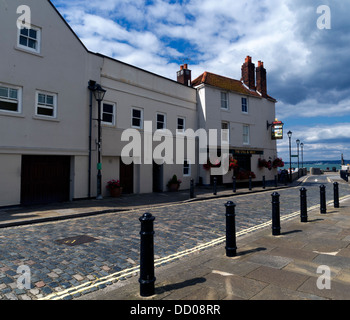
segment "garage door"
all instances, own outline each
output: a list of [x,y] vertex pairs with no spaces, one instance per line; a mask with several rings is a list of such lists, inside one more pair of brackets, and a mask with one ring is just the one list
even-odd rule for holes
[[41,204],[67,201],[69,200],[70,180],[70,156],[32,156],[22,155],[22,162],[21,187],[21,204],[25,205],[36,204]]

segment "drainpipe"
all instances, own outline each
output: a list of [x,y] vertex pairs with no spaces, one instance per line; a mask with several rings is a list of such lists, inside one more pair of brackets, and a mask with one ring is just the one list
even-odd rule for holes
[[91,80],[90,79],[88,88],[90,92],[89,109],[90,114],[89,115],[89,156],[88,175],[88,197],[90,200],[91,196],[91,176],[92,156],[92,101],[93,91],[95,90],[96,82],[96,81]]

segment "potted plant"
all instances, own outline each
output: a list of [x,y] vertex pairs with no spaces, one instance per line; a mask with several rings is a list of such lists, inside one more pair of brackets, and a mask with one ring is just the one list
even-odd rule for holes
[[172,178],[169,181],[167,185],[167,187],[168,187],[170,191],[178,191],[179,188],[181,183],[182,183],[182,181],[178,179],[176,175],[174,174]]
[[109,190],[111,196],[114,197],[118,197],[120,196],[122,192],[122,188],[119,180],[113,180],[115,179],[108,181],[107,184],[106,188]]
[[242,169],[240,169],[237,175],[237,180],[245,180],[249,179],[250,176],[253,179],[257,178],[256,177],[255,173],[254,172]]

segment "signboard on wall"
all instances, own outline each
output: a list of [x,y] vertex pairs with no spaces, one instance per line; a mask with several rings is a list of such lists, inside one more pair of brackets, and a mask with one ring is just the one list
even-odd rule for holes
[[284,124],[280,121],[275,121],[274,123],[273,121],[271,128],[272,140],[276,140],[283,139],[283,126]]

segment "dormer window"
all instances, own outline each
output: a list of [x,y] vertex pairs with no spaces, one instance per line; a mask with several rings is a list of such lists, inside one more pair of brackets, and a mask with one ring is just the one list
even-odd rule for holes
[[18,36],[18,47],[32,52],[39,53],[40,53],[40,29],[32,26],[27,28],[26,27],[19,29]]

